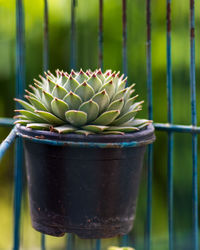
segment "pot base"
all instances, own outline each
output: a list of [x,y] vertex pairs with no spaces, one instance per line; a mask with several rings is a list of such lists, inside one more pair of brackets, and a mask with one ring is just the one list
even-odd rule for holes
[[59,228],[55,226],[51,226],[53,227],[43,225],[32,220],[32,224],[33,228],[42,233],[57,237],[61,237],[65,235],[65,233],[73,233],[77,235],[79,237],[83,239],[89,239],[110,238],[127,234],[131,229],[133,224],[134,223],[129,221],[119,225],[117,225],[101,226],[103,225],[97,226],[92,223],[91,224],[91,228],[82,228],[80,227],[74,228],[66,226],[65,228]]

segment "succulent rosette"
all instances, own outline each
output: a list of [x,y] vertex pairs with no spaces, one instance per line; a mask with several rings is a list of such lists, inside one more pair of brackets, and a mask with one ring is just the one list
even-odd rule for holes
[[30,91],[26,90],[25,97],[27,101],[14,98],[24,108],[16,110],[19,114],[14,117],[16,119],[15,123],[20,124],[29,128],[37,130],[48,130],[60,133],[73,133],[89,135],[94,133],[107,134],[122,134],[137,131],[147,126],[151,121],[144,119],[135,119],[137,112],[141,110],[143,101],[136,101],[138,95],[134,95],[134,88],[135,84],[126,87],[127,78],[126,78],[118,72],[113,72],[107,69],[104,73],[99,69],[94,71],[88,70],[85,72],[81,69],[78,73],[73,70],[69,73],[63,71],[57,70],[55,76],[49,71],[44,73],[44,77],[40,75],[40,80],[34,79],[33,85],[29,85]]

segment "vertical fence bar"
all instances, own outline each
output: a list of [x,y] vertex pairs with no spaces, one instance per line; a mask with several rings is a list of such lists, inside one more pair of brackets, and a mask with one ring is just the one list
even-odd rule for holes
[[[152,72],[151,51],[151,0],[146,0],[146,17],[147,37],[146,47],[147,59],[147,82],[148,102],[148,109],[149,119],[153,120],[152,97]],[[148,146],[148,147],[147,174],[147,218],[146,227],[145,244],[145,248],[149,250],[151,247],[151,238],[152,210],[152,182],[153,162],[153,148],[152,144]]]
[[[70,45],[70,68],[72,69],[76,69],[76,31],[75,14],[75,9],[77,2],[77,0],[71,0],[71,28]],[[67,244],[66,249],[69,250],[75,250],[75,236],[72,234],[68,233],[67,238]]]
[[67,241],[67,245],[66,250],[76,250],[75,247],[75,236],[73,234],[69,233],[68,234]]
[[96,241],[96,250],[101,250],[101,241],[102,240],[98,239]]
[[76,30],[75,17],[75,13],[76,1],[78,0],[71,0],[71,29],[70,46],[71,46],[70,51],[70,65],[71,69],[75,69],[76,67]]
[[[16,0],[16,97],[22,98],[25,85],[25,54],[24,23],[24,19],[23,0]],[[16,140],[15,151],[15,158],[14,181],[14,232],[13,249],[18,250],[20,247],[20,225],[21,211],[22,189],[23,164],[23,150],[21,137]],[[18,103],[16,106],[18,107]]]
[[[49,37],[48,20],[48,0],[44,0],[44,28],[43,35],[44,33],[43,42],[43,70],[46,71],[48,70],[49,64],[49,52],[48,54],[49,48]],[[45,250],[46,248],[46,244],[45,235],[43,234],[41,234],[41,250]]]
[[99,49],[99,66],[102,70],[103,72],[103,0],[99,0],[99,26],[98,39],[99,47],[98,45]]
[[127,2],[126,0],[122,0],[122,18],[123,32],[122,30],[123,34],[123,41],[122,54],[123,66],[122,64],[123,69],[123,72],[126,76],[127,74]]
[[[196,90],[195,69],[195,0],[190,0],[190,78],[191,100],[191,106],[192,120],[192,124],[194,127],[197,123],[196,110]],[[192,200],[193,206],[193,226],[194,248],[192,249],[196,250],[199,249],[198,236],[198,186],[197,165],[197,134],[193,134],[192,137],[192,161],[193,165],[192,178],[192,194],[193,202]]]
[[[43,42],[43,70],[46,71],[48,70],[49,64],[49,52],[48,54],[49,46],[49,37],[48,20],[48,0],[44,0],[44,26],[43,35],[44,33]],[[45,235],[43,234],[41,234],[41,250],[45,250],[46,248]]]
[[[99,0],[99,30],[98,34],[99,38],[98,40],[99,46],[98,45],[99,49],[99,66],[103,72],[103,0]],[[98,239],[96,241],[96,250],[101,250],[101,241],[102,240]]]
[[13,245],[14,243],[13,249],[15,250],[19,250],[20,248],[20,231],[21,211],[22,191],[23,167],[23,155],[22,140],[21,138],[17,138],[15,146],[15,159],[14,178],[14,238]]
[[44,32],[43,49],[43,70],[46,71],[48,70],[49,64],[49,36],[48,19],[48,0],[44,0]]
[[[127,73],[127,0],[122,0],[122,42],[123,40],[122,49],[122,64],[123,72],[125,75],[126,77]],[[125,235],[122,237],[121,246],[127,246],[128,244],[128,235]]]
[[[99,40],[98,38],[99,47],[98,45],[99,49],[99,66],[103,72],[103,0],[99,0],[99,30],[98,35]],[[102,240],[98,239],[96,241],[96,250],[101,250],[101,241]]]
[[[173,250],[173,134],[170,130],[170,132],[168,132],[168,222],[169,242],[169,250]],[[168,114],[168,123],[172,124],[173,120],[172,95],[172,76],[171,55],[171,0],[167,0],[166,3],[167,13],[166,17],[167,39],[167,94]]]
[[[103,72],[103,0],[99,0],[99,24],[98,39],[99,37],[98,41],[98,45],[99,59],[99,66]],[[102,240],[98,239],[96,241],[96,250],[101,250],[101,241]]]

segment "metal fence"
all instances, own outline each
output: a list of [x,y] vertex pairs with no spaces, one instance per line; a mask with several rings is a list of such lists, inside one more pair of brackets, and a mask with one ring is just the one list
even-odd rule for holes
[[[167,78],[166,82],[167,92],[168,123],[154,123],[156,129],[167,133],[168,137],[168,217],[169,249],[174,249],[174,237],[173,198],[173,154],[174,132],[183,133],[190,133],[192,142],[192,194],[193,218],[193,239],[191,249],[199,250],[198,233],[198,201],[197,156],[197,134],[200,133],[200,127],[197,127],[196,102],[195,60],[195,0],[189,0],[190,4],[190,79],[191,101],[191,121],[192,125],[178,125],[173,123],[172,92],[172,75],[171,52],[171,0],[166,0],[166,25],[167,47]],[[6,151],[16,138],[15,150],[14,197],[14,226],[13,249],[18,250],[20,247],[20,226],[21,204],[22,198],[23,152],[21,139],[16,137],[15,128],[13,128],[10,134],[0,145],[0,160]],[[23,0],[16,0],[16,96],[22,98],[25,85],[25,56],[24,52],[25,44],[25,40]],[[151,0],[146,0],[146,49],[147,81],[148,107],[149,119],[153,119],[152,72],[151,37]],[[150,145],[148,149],[147,202],[147,215],[145,241],[145,249],[151,249],[152,202],[152,183],[153,161],[153,145]],[[71,68],[76,68],[76,52],[75,41],[76,25],[75,21],[76,7],[76,0],[71,0],[71,35],[70,64]],[[123,57],[123,72],[127,75],[127,0],[122,0],[122,14],[123,32],[122,36],[123,42],[123,49],[122,53]],[[48,50],[49,46],[48,23],[48,0],[44,0],[44,31],[43,66],[44,70],[48,70]],[[103,70],[103,0],[99,0],[99,65]],[[0,118],[0,126],[12,126],[14,120],[7,118]],[[74,239],[73,235],[69,234],[66,249],[70,250],[74,248]],[[45,236],[41,235],[41,249],[45,250]],[[96,250],[101,250],[101,240],[96,240]],[[124,236],[122,240],[122,244],[127,245],[128,236]]]

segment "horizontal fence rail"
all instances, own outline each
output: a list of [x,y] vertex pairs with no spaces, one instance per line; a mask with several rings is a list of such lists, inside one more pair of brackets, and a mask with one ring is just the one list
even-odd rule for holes
[[[198,222],[198,190],[197,155],[197,136],[200,132],[200,128],[197,124],[196,103],[195,55],[195,0],[189,0],[190,4],[190,74],[191,106],[191,125],[173,124],[173,97],[171,46],[171,0],[166,0],[166,47],[167,65],[166,69],[167,77],[166,81],[167,93],[167,123],[154,123],[156,130],[167,133],[168,139],[168,188],[168,220],[169,250],[175,249],[174,244],[174,236],[173,199],[174,192],[173,189],[173,160],[174,138],[174,133],[187,133],[191,134],[192,140],[192,195],[193,217],[193,245],[190,249],[198,250],[199,246],[198,237],[199,233]],[[23,0],[16,0],[16,96],[22,99],[25,85],[25,40]],[[17,138],[15,146],[15,168],[14,177],[15,181],[14,188],[14,216],[13,249],[20,250],[20,230],[21,204],[23,187],[22,183],[23,169],[23,151],[21,138]],[[148,113],[149,119],[153,120],[153,94],[152,71],[152,57],[151,34],[152,30],[151,23],[151,0],[146,0],[146,61],[147,83],[148,109]],[[145,235],[144,239],[145,243],[145,249],[149,250],[152,248],[151,243],[152,211],[152,195],[153,173],[153,145],[149,145],[147,155],[147,200],[146,223]],[[77,0],[71,0],[70,59],[70,67],[76,69],[77,62],[76,49],[76,12]],[[128,72],[127,49],[127,0],[121,0],[122,6],[122,65],[123,71],[127,76]],[[44,0],[43,63],[43,68],[46,72],[49,67],[49,27],[48,4],[48,0]],[[103,14],[104,0],[99,0],[98,33],[98,66],[103,70],[104,61],[103,58],[103,44],[104,40],[103,31]],[[14,126],[8,136],[0,145],[0,160],[16,138],[16,129]],[[75,250],[75,235],[68,234],[66,246],[66,250]],[[9,118],[0,118],[0,127],[12,127],[14,119]],[[46,249],[45,235],[41,234],[41,249],[44,250]],[[122,237],[121,241],[121,245],[129,245],[129,240],[128,235]],[[101,241],[99,238],[95,243],[96,250],[102,250]]]

